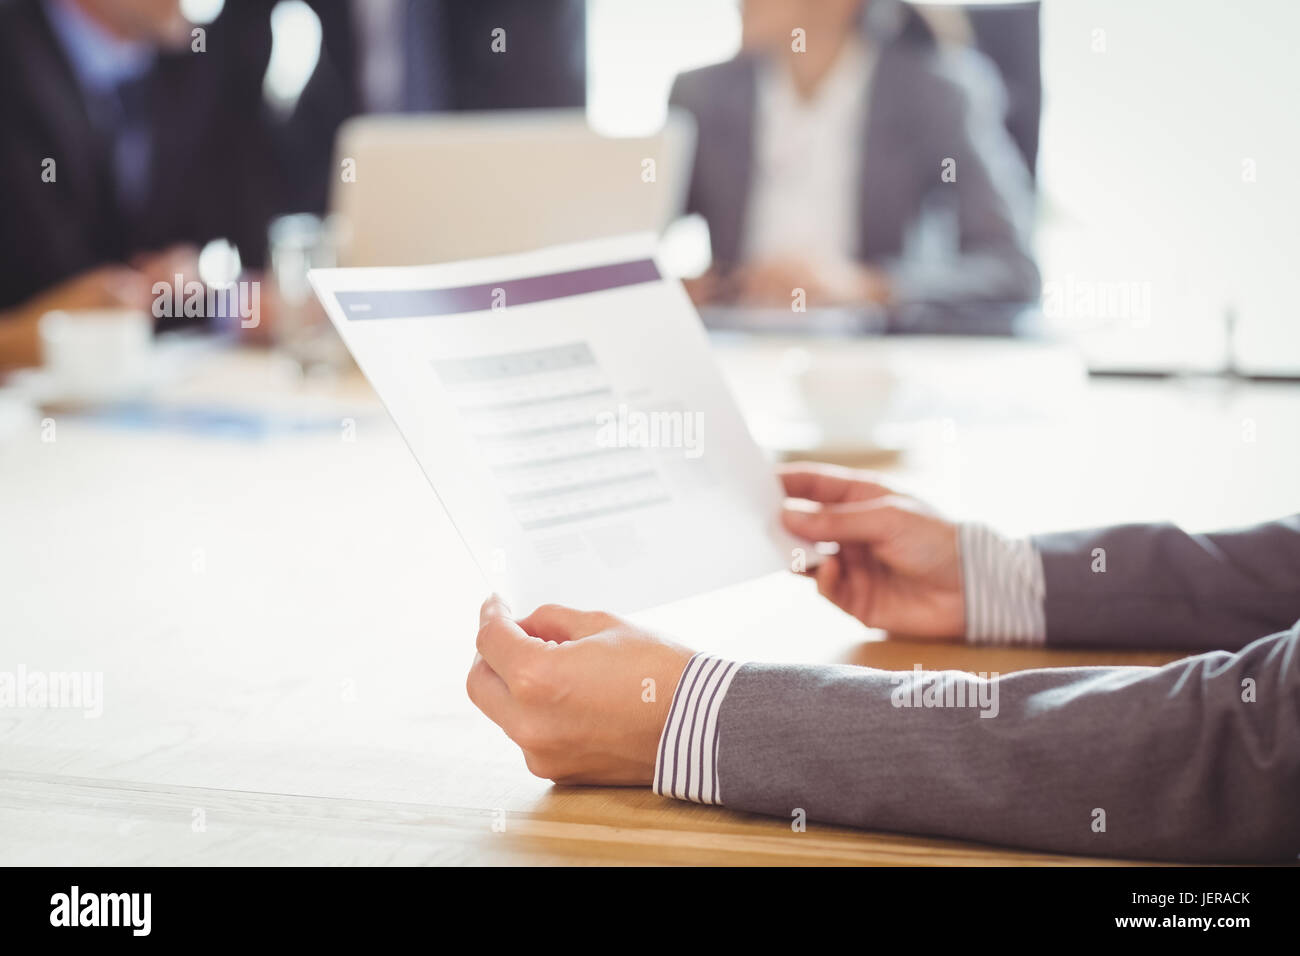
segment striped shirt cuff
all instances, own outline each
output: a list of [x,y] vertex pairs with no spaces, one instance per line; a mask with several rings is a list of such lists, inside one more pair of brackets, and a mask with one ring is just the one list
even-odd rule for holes
[[723,700],[741,663],[697,652],[689,661],[679,680],[660,741],[652,790],[657,794],[707,804],[721,804],[718,764],[719,735],[718,718]]
[[959,528],[959,543],[966,610],[966,640],[976,644],[1043,645],[1046,634],[1044,605],[1045,581],[1041,557],[1029,538],[1006,538],[987,526],[963,523]]

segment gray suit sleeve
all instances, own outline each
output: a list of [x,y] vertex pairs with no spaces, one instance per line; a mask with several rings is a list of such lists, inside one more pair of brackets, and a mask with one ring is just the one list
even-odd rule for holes
[[718,770],[721,800],[729,807],[791,818],[802,810],[809,820],[989,842],[1064,853],[1188,861],[1295,861],[1300,853],[1300,624],[1286,632],[1258,640],[1238,653],[1212,652],[1157,668],[1135,667],[1039,669],[983,679],[960,672],[887,672],[853,667],[746,664],[738,670],[719,710]]
[[[977,90],[981,78],[973,62],[949,56],[938,60],[944,65],[927,78],[924,116],[919,115],[915,163],[934,174],[927,187],[940,197],[947,193],[956,210],[959,248],[955,256],[934,261],[904,258],[887,266],[897,298],[903,302],[963,303],[980,302],[1036,302],[1041,292],[1040,275],[1028,243],[1034,204],[1031,177],[997,112]],[[939,182],[947,163],[954,178]]]
[[1206,534],[1189,534],[1170,524],[1130,525],[1036,536],[1032,540],[1042,559],[1045,583],[1046,643],[1085,646],[1132,646],[1186,649],[1237,649],[1260,636],[1283,629],[1300,617],[1300,515],[1244,529]]

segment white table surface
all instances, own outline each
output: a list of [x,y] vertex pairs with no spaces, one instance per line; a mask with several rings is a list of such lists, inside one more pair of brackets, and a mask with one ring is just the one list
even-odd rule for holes
[[[256,441],[121,429],[55,414],[56,441],[44,442],[36,419],[0,443],[0,670],[102,671],[105,707],[97,720],[55,709],[0,709],[0,863],[276,863],[706,861],[765,846],[779,860],[785,845],[717,809],[681,807],[639,791],[589,790],[577,796],[529,776],[515,747],[471,706],[463,691],[484,585],[396,432],[363,381],[301,387],[265,354],[221,353],[208,360],[195,381],[168,390],[169,401],[209,400],[354,419],[355,441],[341,428]],[[950,512],[1021,531],[1139,519],[1171,519],[1199,527],[1239,524],[1297,509],[1300,498],[1300,388],[1282,385],[1086,381],[1068,354],[1030,344],[897,341],[837,344],[889,365],[923,394],[896,477]],[[781,575],[640,615],[693,645],[737,656],[775,660],[844,660],[874,635],[819,600],[807,581]],[[790,410],[790,348],[827,348],[826,343],[722,341],[717,354],[758,431]],[[851,834],[819,849],[822,860],[856,860]],[[656,820],[653,841],[625,837],[628,820]]]

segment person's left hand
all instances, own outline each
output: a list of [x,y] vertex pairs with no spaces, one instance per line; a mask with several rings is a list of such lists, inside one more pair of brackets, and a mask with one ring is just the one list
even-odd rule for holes
[[546,604],[524,618],[515,621],[500,598],[493,594],[482,604],[476,656],[465,685],[471,701],[521,747],[529,771],[564,784],[650,785],[653,777],[658,745],[677,683],[693,652],[611,615]]
[[867,265],[848,261],[813,262],[796,258],[784,259],[779,258],[755,261],[738,267],[733,277],[737,290],[737,299],[742,304],[754,306],[788,306],[796,289],[803,289],[808,307],[849,304],[888,304],[891,298],[889,283],[883,273]]

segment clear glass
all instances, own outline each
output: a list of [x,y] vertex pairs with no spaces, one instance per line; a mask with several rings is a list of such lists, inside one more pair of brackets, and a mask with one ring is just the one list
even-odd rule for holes
[[312,289],[307,277],[309,269],[334,267],[337,260],[337,244],[329,221],[306,213],[279,217],[269,225],[268,237],[275,306],[270,337],[276,348],[295,362],[304,373],[340,371],[350,366],[351,361],[346,348],[331,325]]

